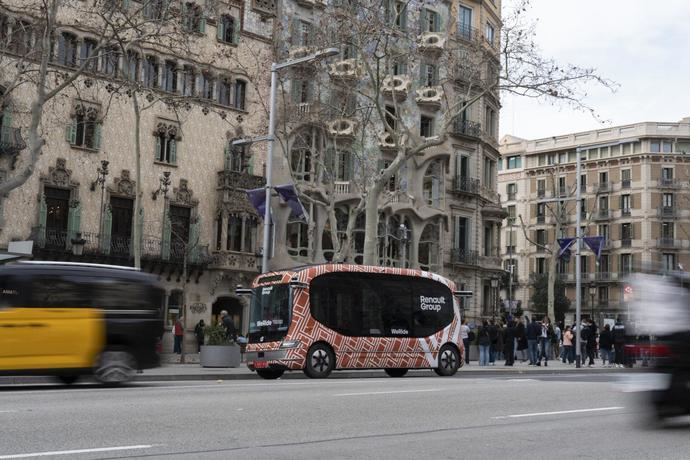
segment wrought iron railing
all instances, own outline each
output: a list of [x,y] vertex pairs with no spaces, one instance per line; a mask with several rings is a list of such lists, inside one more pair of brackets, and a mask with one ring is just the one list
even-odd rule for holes
[[481,129],[481,123],[473,121],[467,120],[460,120],[456,119],[452,127],[452,133],[450,134],[460,135],[478,138],[481,137],[482,132]]
[[479,193],[480,183],[478,179],[468,177],[460,176],[456,176],[454,180],[454,191],[459,192],[475,194]]
[[451,250],[451,263],[456,264],[473,265],[477,265],[478,261],[478,252],[475,250],[471,250],[463,248],[455,248]]

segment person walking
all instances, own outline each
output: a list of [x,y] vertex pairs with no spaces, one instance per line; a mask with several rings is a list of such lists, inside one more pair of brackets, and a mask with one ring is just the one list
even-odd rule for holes
[[489,365],[495,365],[496,357],[498,350],[497,351],[498,337],[498,329],[495,323],[494,319],[491,319],[488,326],[489,334],[491,341],[489,353]]
[[[604,329],[599,336],[599,350],[601,355],[602,363],[602,367],[613,367],[613,337],[610,328],[610,324],[605,324]],[[608,366],[606,365],[608,360]]]
[[491,340],[488,321],[484,320],[482,325],[479,329],[478,334],[478,343],[480,355],[479,362],[479,366],[487,366],[489,363],[489,356],[491,344]]
[[562,362],[565,363],[567,358],[568,364],[573,364],[574,360],[574,353],[573,344],[574,336],[571,330],[571,326],[566,326],[563,335],[563,353]]
[[596,346],[596,336],[594,327],[591,320],[587,320],[585,327],[583,327],[582,334],[586,341],[585,349],[586,353],[585,356],[589,359],[588,367],[594,367],[594,358]]
[[525,362],[526,358],[525,354],[528,347],[527,339],[525,332],[525,325],[522,318],[517,318],[517,323],[515,327],[515,355],[517,356],[519,351],[519,355],[522,362]]
[[204,344],[205,336],[204,332],[205,324],[204,320],[202,318],[197,324],[195,327],[194,331],[197,341],[198,347],[198,351],[200,354],[200,349],[203,344]]
[[615,367],[623,367],[624,359],[624,351],[626,335],[625,325],[622,322],[620,317],[618,317],[613,327],[612,332],[612,339],[615,351]]
[[537,318],[533,316],[532,322],[527,325],[526,332],[526,336],[528,344],[529,361],[529,365],[541,365],[538,362],[538,341],[541,334],[541,328],[536,319]]
[[503,349],[505,357],[505,366],[513,366],[514,362],[515,340],[516,333],[516,329],[514,324],[513,319],[509,319],[507,326],[504,331],[503,339],[504,347]]
[[561,358],[560,344],[562,340],[562,331],[560,327],[558,322],[554,323],[553,332],[552,342],[553,350],[553,357],[557,360]]
[[505,332],[505,325],[502,321],[497,328],[496,356],[496,360],[504,360],[504,354]]
[[460,330],[460,336],[463,343],[464,348],[465,360],[465,364],[469,365],[470,361],[469,359],[470,347],[470,342],[469,338],[470,328],[466,323],[466,319],[463,319],[461,323]]
[[182,321],[182,317],[178,317],[175,322],[173,330],[174,336],[174,353],[181,354],[184,331]]
[[235,340],[237,336],[236,326],[235,328],[234,322],[226,310],[222,310],[220,315],[221,317],[221,323],[225,329],[228,340]]
[[539,339],[541,349],[540,350],[540,354],[537,363],[540,367],[542,358],[544,359],[544,367],[548,366],[548,359],[551,352],[551,342],[553,335],[553,328],[551,324],[550,320],[547,315],[542,321],[541,325],[541,329]]

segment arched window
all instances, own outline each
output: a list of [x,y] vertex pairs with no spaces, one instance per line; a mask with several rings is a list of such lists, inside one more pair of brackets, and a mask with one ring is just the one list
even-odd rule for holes
[[150,88],[154,88],[158,87],[159,66],[157,58],[150,55],[145,57],[144,64],[144,86]]
[[225,106],[230,106],[231,104],[232,84],[229,78],[220,78],[218,81],[219,90],[218,91],[218,103]]
[[443,182],[443,166],[442,161],[439,159],[431,162],[426,171],[423,180],[423,197],[426,204],[436,208],[440,208],[442,203],[443,193],[442,180]]
[[234,86],[234,95],[233,99],[234,103],[233,105],[235,109],[243,110],[245,109],[246,91],[246,82],[242,80],[236,80]]
[[69,32],[64,32],[60,34],[58,41],[58,63],[65,66],[71,67],[75,67],[77,63],[77,37]]
[[213,100],[213,90],[214,80],[211,74],[206,72],[202,72],[199,77],[200,84],[198,89],[199,91],[199,96],[204,99]]
[[440,227],[438,223],[428,223],[421,234],[419,245],[419,263],[421,269],[430,271],[437,272],[439,268],[439,255]]
[[193,67],[186,64],[183,69],[182,91],[182,95],[187,96],[194,96],[196,91],[196,84],[195,71]]
[[218,21],[217,36],[218,40],[227,43],[237,44],[239,42],[239,38],[240,26],[239,22],[236,18],[229,15],[222,15]]
[[247,166],[248,160],[247,162],[246,146],[242,145],[241,146],[233,145],[231,140],[226,148],[225,169],[234,172],[244,172]]

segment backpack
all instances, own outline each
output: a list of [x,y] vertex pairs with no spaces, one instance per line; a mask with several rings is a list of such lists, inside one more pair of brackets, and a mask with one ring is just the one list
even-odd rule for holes
[[474,341],[476,337],[474,332],[473,331],[469,331],[468,335],[468,339],[471,343],[472,342]]

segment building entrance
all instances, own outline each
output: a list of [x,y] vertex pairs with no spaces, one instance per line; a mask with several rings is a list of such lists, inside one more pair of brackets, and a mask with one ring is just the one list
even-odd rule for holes
[[212,324],[218,324],[220,320],[220,315],[221,311],[226,310],[233,322],[239,334],[245,335],[247,333],[243,328],[243,311],[244,307],[239,299],[231,297],[220,297],[212,304],[212,316],[211,318]]

